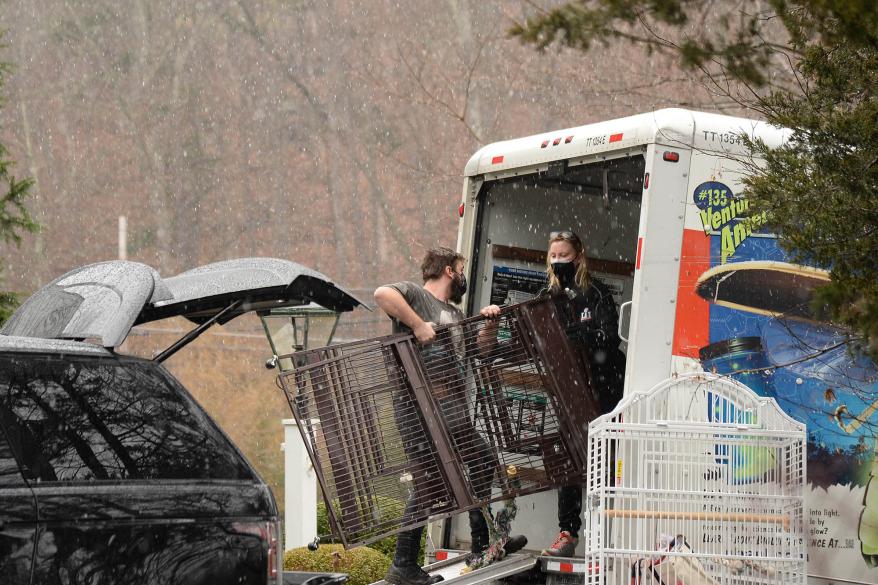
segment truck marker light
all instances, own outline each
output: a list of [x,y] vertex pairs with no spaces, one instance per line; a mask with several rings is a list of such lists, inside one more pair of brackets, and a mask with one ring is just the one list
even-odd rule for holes
[[465,205],[464,203],[460,203],[458,207],[458,213],[460,218],[462,218],[464,214]]
[[645,173],[644,178],[644,184],[643,188],[648,190],[649,184],[650,173]]
[[502,163],[504,159],[504,155],[493,156],[491,164],[498,164]]
[[575,563],[560,561],[550,561],[546,563],[546,569],[556,572],[565,573],[583,573],[587,572],[592,573],[598,569],[598,565],[590,563],[587,565],[584,563]]
[[567,144],[571,142],[573,140],[574,136],[572,135],[565,138],[564,143]]
[[665,161],[677,163],[680,157],[679,153],[671,151],[665,151],[663,154],[663,160]]
[[541,148],[546,148],[548,146],[549,142],[549,140],[542,141]]
[[555,139],[554,140],[552,143],[553,146],[557,146],[561,142],[562,138],[560,137],[559,137]]
[[459,557],[460,553],[455,551],[437,550],[435,554],[436,561],[440,561],[447,560],[453,558]]
[[621,141],[623,138],[623,133],[616,133],[618,134],[614,134],[610,135],[609,140],[610,143]]

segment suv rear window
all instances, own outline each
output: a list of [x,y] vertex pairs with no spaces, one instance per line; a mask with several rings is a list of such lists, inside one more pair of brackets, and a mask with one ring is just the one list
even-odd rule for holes
[[0,420],[30,480],[45,481],[143,479],[251,479],[252,473],[239,454],[182,387],[160,367],[149,362],[136,360],[65,358],[22,354],[0,356]]

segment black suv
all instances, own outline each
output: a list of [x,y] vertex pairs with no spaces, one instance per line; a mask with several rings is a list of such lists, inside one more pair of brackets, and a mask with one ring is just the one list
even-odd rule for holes
[[[214,323],[222,323],[247,311],[314,302],[340,311],[350,310],[361,303],[320,274],[291,262],[273,259],[243,259],[208,265],[166,280],[146,265],[128,262],[107,262],[74,270],[34,294],[12,317],[0,334],[0,582],[4,585],[35,584],[279,584],[281,551],[277,506],[271,492],[234,445],[160,362]],[[181,314],[198,323],[191,333],[152,360],[121,356],[114,352],[134,324]]]

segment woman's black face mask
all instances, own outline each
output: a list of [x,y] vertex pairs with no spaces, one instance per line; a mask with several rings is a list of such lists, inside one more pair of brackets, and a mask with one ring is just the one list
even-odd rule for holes
[[553,272],[562,288],[566,288],[572,286],[575,282],[575,278],[577,267],[576,263],[571,261],[572,262],[555,262],[551,263]]

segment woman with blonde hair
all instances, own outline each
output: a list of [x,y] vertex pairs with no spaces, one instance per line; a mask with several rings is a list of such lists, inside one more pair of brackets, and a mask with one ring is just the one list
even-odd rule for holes
[[[555,293],[565,292],[571,300],[571,324],[568,328],[568,336],[580,351],[588,365],[592,385],[602,411],[607,412],[613,408],[621,397],[624,379],[625,357],[619,348],[618,323],[618,312],[609,288],[598,279],[589,275],[587,258],[582,240],[571,230],[550,233],[546,262],[548,278],[548,292]],[[565,485],[558,490],[558,513],[560,532],[554,542],[543,554],[560,557],[569,557],[573,555],[578,542],[578,532],[581,526],[582,484]]]

